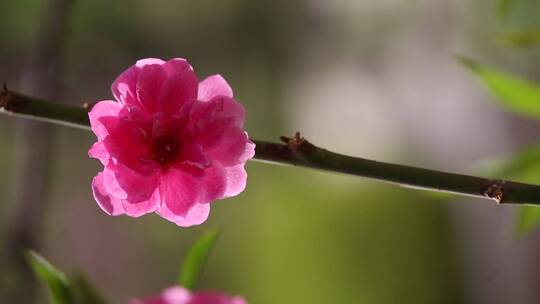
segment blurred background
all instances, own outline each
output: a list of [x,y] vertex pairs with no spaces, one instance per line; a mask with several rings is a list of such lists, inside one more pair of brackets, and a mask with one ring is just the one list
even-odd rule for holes
[[[524,1],[503,21],[498,14],[501,3],[495,0],[372,0],[178,1],[156,0],[6,0],[0,2],[0,80],[15,90],[72,104],[111,98],[110,85],[117,75],[142,57],[187,57],[201,78],[220,72],[235,90],[235,96],[247,109],[247,131],[254,138],[276,141],[278,136],[299,131],[313,143],[341,153],[456,172],[478,173],[478,165],[487,159],[508,155],[540,141],[540,123],[513,115],[494,104],[488,91],[455,59],[454,54],[465,54],[484,63],[540,81],[540,49],[512,46],[499,40],[500,32],[513,26],[540,25],[540,7],[535,0]],[[121,304],[129,298],[155,294],[173,283],[186,248],[210,227],[221,227],[223,231],[202,277],[200,287],[244,295],[250,303],[540,303],[540,234],[537,230],[519,238],[512,232],[516,208],[473,199],[444,198],[362,179],[305,169],[250,162],[248,188],[240,196],[215,203],[208,223],[185,230],[152,214],[137,219],[104,215],[92,198],[90,182],[101,166],[86,153],[95,139],[91,132],[24,121],[2,115],[0,123],[0,303],[45,303],[45,293],[16,253],[25,247],[35,248],[64,271],[84,271],[105,296]]]

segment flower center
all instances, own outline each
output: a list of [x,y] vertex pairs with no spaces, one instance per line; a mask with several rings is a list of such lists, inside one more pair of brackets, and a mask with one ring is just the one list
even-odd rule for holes
[[175,160],[178,155],[179,150],[180,146],[180,142],[173,136],[163,135],[165,136],[160,136],[155,138],[152,143],[152,159],[158,163],[163,167],[167,167],[171,162]]

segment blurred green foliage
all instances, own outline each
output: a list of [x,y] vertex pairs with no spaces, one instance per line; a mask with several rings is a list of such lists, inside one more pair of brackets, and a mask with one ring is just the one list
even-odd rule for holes
[[499,11],[502,22],[502,32],[499,38],[510,45],[522,47],[531,46],[537,46],[540,42],[540,13],[540,1],[536,0],[499,0]]
[[534,83],[506,73],[480,65],[470,59],[461,56],[457,58],[477,76],[482,80],[496,98],[497,101],[511,111],[521,115],[536,119],[540,119],[540,87]]
[[[506,159],[501,159],[491,166],[491,175],[500,178],[508,179],[536,184],[540,184],[540,147],[536,146],[537,147],[530,147]],[[533,230],[540,222],[540,208],[537,206],[523,206],[519,208],[515,223],[515,232],[520,236],[525,235]]]
[[70,304],[74,303],[74,298],[72,292],[71,285],[64,273],[48,262],[45,258],[33,251],[29,251],[27,255],[28,261],[35,273],[37,277],[39,277],[47,288],[49,293],[50,304]]
[[[500,71],[477,64],[473,60],[463,57],[458,57],[459,60],[484,82],[498,101],[511,111],[534,119],[540,119],[540,86],[528,81]],[[507,160],[501,161],[494,169],[494,175],[500,178],[511,179],[529,183],[540,184],[540,147],[532,147],[514,156]],[[515,226],[516,232],[520,235],[526,234],[536,227],[540,222],[540,208],[536,206],[522,206],[519,210]]]
[[49,303],[54,304],[104,304],[106,303],[97,291],[86,278],[82,273],[78,273],[70,277],[68,277],[60,270],[53,265],[42,256],[34,251],[27,251],[27,258],[28,262],[34,271],[36,275],[47,289],[49,293]]

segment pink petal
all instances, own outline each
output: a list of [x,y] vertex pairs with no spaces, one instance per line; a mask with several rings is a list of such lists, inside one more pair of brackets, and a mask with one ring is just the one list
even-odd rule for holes
[[190,292],[186,289],[182,287],[177,286],[168,288],[162,293],[162,297],[166,304],[187,304],[189,300],[190,300],[192,296]]
[[106,149],[104,144],[100,141],[98,141],[89,149],[88,153],[89,157],[95,158],[99,160],[106,167],[108,163],[110,158],[111,157],[109,153]]
[[165,209],[160,209],[157,213],[164,218],[169,220],[173,222],[177,225],[181,227],[189,227],[202,224],[206,221],[209,215],[210,211],[210,204],[196,204],[191,208],[185,216],[181,217],[173,214],[165,207]]
[[145,58],[147,59],[142,59],[137,61],[136,64],[137,67],[141,68],[147,65],[161,65],[165,63],[163,60],[156,58]]
[[100,120],[110,134],[103,140],[105,148],[113,159],[117,162],[127,166],[134,170],[143,174],[148,174],[157,169],[157,165],[148,159],[151,152],[151,148],[148,143],[149,131],[150,126],[143,121],[138,121],[130,119],[127,115],[120,114],[119,117],[105,117]]
[[137,99],[136,90],[136,85],[140,69],[140,68],[136,65],[129,68],[117,77],[111,86],[111,90],[116,100],[121,103],[136,106],[140,106],[140,105]]
[[123,206],[126,211],[126,214],[132,217],[139,217],[146,214],[154,212],[159,209],[161,202],[160,194],[157,188],[147,200],[138,202],[136,203],[126,200],[123,201]]
[[150,115],[161,111],[160,99],[164,83],[167,79],[167,73],[163,69],[161,65],[155,64],[150,64],[142,67],[139,73],[136,85],[136,90],[137,98],[142,108]]
[[[121,164],[116,164],[110,163],[103,172],[103,180],[108,191],[115,196],[123,199],[128,203],[132,204],[145,203],[154,201],[154,193],[158,187],[159,182],[157,174],[146,175],[142,175]],[[159,205],[159,201],[156,201],[152,207],[150,202],[148,209],[155,209]]]
[[224,167],[218,162],[213,162],[213,164],[209,167],[204,170],[204,175],[200,179],[201,196],[199,203],[209,203],[219,199],[223,198],[227,189],[227,174]]
[[226,81],[221,75],[217,74],[208,77],[199,83],[198,91],[198,95],[197,99],[205,102],[210,100],[215,97],[222,96],[233,98],[233,92],[231,88]]
[[245,120],[245,110],[243,106],[235,100],[231,98],[223,96],[219,96],[214,98],[207,102],[199,102],[195,104],[191,114],[191,121],[201,127],[210,126],[228,125],[243,128]]
[[247,177],[247,172],[245,171],[244,164],[240,164],[232,167],[226,167],[225,170],[227,177],[227,185],[224,197],[232,197],[237,195],[244,191],[246,187]]
[[226,166],[234,165],[251,158],[250,154],[253,148],[245,146],[250,143],[246,133],[242,129],[244,121],[244,111],[242,106],[232,99],[225,97],[217,97],[208,102],[199,102],[194,106],[190,120],[190,125],[188,129],[191,133],[186,138],[190,141],[200,144],[205,152],[211,154],[211,158],[219,160]]
[[178,58],[172,59],[166,62],[160,59],[152,58],[148,58],[139,61],[120,75],[114,82],[111,89],[116,99],[120,102],[128,105],[142,108],[150,115],[161,111],[167,115],[173,115],[179,111],[182,105],[197,98],[198,81],[193,69],[185,59]]
[[206,221],[209,215],[210,209],[210,204],[196,204],[189,209],[187,213],[182,216],[178,215],[171,211],[167,205],[163,204],[160,209],[156,211],[157,214],[181,227],[188,227],[201,224]]
[[243,298],[239,297],[232,297],[228,295],[223,293],[213,292],[196,292],[193,296],[189,304],[248,304]]
[[91,128],[98,138],[98,140],[102,140],[109,135],[109,131],[107,127],[102,122],[103,118],[107,118],[114,119],[118,116],[123,107],[120,103],[114,101],[108,100],[98,102],[94,105],[89,113],[88,112]]
[[190,292],[186,289],[178,286],[168,288],[159,295],[143,299],[133,299],[129,301],[129,304],[188,304],[192,296]]
[[189,165],[194,166],[200,169],[208,168],[211,164],[211,160],[207,158],[204,154],[201,146],[196,144],[186,144],[181,147],[178,157],[178,160]]
[[185,217],[190,209],[199,202],[201,189],[197,178],[180,170],[175,169],[171,169],[162,175],[160,185],[160,192],[162,203],[158,213],[162,216],[172,221]]
[[211,145],[205,147],[205,152],[211,159],[219,161],[225,166],[233,166],[238,164],[242,164],[253,157],[255,153],[255,144],[249,140],[247,133],[237,127],[233,127],[225,130],[220,138]]
[[161,110],[165,116],[165,119],[178,113],[185,104],[194,102],[197,98],[198,80],[190,65],[185,60],[173,59],[164,64],[163,68],[168,74],[166,81],[164,83],[160,98]]
[[92,182],[92,189],[95,200],[103,211],[110,215],[116,216],[126,213],[122,205],[121,199],[115,197],[110,194],[107,190],[103,182],[103,173],[98,173],[94,178]]
[[230,304],[247,304],[247,301],[242,297],[240,297],[236,296],[238,297],[233,297],[231,300]]
[[200,177],[196,177],[182,170],[174,169],[169,170],[163,177],[161,181],[160,191],[162,198],[162,204],[157,213],[163,217],[181,226],[185,227],[200,224],[206,220],[210,211],[209,203],[224,196],[227,188],[226,171],[219,163],[214,163],[212,166],[204,170],[204,175]]
[[192,66],[188,63],[186,59],[182,58],[173,58],[164,63],[163,61],[163,67],[166,72],[170,75],[176,74],[180,71],[187,72],[193,72],[193,70]]
[[123,104],[139,107],[143,106],[139,102],[137,95],[137,84],[140,73],[142,68],[148,65],[161,65],[165,63],[163,60],[154,58],[148,58],[137,61],[135,65],[132,66],[126,70],[116,78],[111,87],[111,90],[116,100]]

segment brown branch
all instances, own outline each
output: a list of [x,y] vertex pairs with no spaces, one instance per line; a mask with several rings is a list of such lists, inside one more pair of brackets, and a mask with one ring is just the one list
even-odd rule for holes
[[[256,145],[255,160],[306,167],[370,178],[407,187],[426,190],[446,192],[467,196],[489,199],[499,203],[540,205],[540,186],[503,180],[491,179],[467,175],[451,173],[377,161],[343,155],[323,149],[314,145],[296,133],[293,137],[282,136],[281,140],[286,144],[280,144],[252,139]],[[86,129],[90,129],[87,113],[89,106],[79,107],[60,105],[20,94],[6,89],[0,95],[0,112],[50,122]]]

